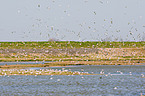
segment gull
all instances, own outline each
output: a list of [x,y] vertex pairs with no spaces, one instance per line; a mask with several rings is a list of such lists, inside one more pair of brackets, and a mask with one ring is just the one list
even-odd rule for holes
[[117,89],[117,87],[114,87],[114,89]]

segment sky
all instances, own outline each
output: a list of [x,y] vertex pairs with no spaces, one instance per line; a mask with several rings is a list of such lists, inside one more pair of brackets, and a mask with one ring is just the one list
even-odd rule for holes
[[47,41],[51,39],[56,39],[64,41],[107,41],[145,41],[145,15],[144,11],[145,7],[145,0],[0,0],[0,41]]

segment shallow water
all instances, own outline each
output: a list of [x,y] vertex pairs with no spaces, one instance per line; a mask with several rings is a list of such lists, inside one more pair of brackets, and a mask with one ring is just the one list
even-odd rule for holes
[[[138,96],[142,94],[145,95],[145,79],[144,77],[143,79],[141,74],[145,74],[145,66],[69,66],[71,67],[66,67],[64,68],[73,71],[83,71],[91,73],[99,74],[102,69],[105,71],[103,71],[105,75],[98,75],[70,76],[0,76],[0,91],[1,95],[28,95],[39,95],[66,96],[75,96],[73,95],[80,96],[85,96],[83,95],[93,96],[95,95],[100,96],[104,95],[105,96],[107,95],[112,96],[120,95],[127,96]],[[62,69],[62,67],[52,67],[52,69]]]
[[53,61],[30,61],[28,62],[0,62],[0,65],[7,65],[5,64],[10,65],[23,64],[42,64],[50,62],[55,62]]

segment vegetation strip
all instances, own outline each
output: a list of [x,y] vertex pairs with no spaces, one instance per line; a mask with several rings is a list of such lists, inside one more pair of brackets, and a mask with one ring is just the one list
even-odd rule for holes
[[104,42],[88,41],[81,42],[75,41],[47,41],[45,42],[0,42],[0,48],[3,49],[7,48],[16,49],[21,49],[19,48],[26,49],[24,48],[35,49],[33,48],[39,49],[43,48],[48,49],[55,48],[53,49],[66,48],[82,48],[80,47],[87,48],[134,48],[139,47],[137,48],[145,47],[145,43],[144,41],[140,42],[126,42],[128,41],[124,42],[110,42],[108,41]]

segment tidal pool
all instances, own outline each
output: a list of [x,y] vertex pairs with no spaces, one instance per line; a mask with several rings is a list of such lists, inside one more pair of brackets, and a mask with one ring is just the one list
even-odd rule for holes
[[[144,65],[138,66],[137,65],[133,66],[118,66],[112,65],[114,66],[108,66],[102,65],[100,66],[78,66],[58,67],[50,67],[53,69],[60,69],[64,68],[73,71],[82,71],[97,74],[103,73],[105,75],[55,75],[53,76],[49,75],[45,75],[33,76],[35,75],[29,76],[0,76],[0,91],[1,95],[13,96],[16,95],[30,95],[35,96],[33,95],[56,96],[100,96],[98,95],[103,96],[101,95],[108,96],[114,96],[118,95],[129,96],[136,96],[145,95],[145,78],[142,77],[145,75],[145,67]],[[38,67],[37,70],[39,70]]]

